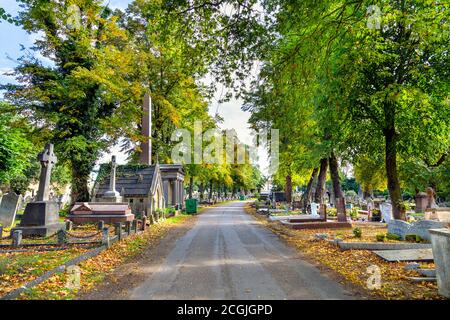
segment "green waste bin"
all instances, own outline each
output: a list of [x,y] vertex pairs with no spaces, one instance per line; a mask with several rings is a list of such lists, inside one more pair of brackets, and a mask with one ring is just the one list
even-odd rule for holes
[[187,199],[185,200],[186,212],[188,214],[193,214],[197,213],[197,199]]
[[245,195],[241,194],[240,197],[241,202],[243,200],[245,200]]

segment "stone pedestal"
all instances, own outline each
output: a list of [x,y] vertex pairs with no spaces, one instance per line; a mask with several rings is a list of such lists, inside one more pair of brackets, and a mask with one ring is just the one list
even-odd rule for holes
[[431,233],[432,248],[435,266],[436,266],[436,274],[439,293],[440,294],[450,299],[450,229],[446,228],[441,229],[432,229],[428,231]]
[[59,206],[57,202],[47,201],[36,201],[38,202],[28,203],[25,210],[19,226],[15,227],[11,232],[15,230],[21,230],[23,237],[38,236],[43,236],[45,237],[53,234],[60,230],[64,230],[66,224],[59,222]]
[[107,191],[104,195],[101,200],[103,202],[121,203],[123,202],[122,197],[117,191],[113,192],[111,191]]

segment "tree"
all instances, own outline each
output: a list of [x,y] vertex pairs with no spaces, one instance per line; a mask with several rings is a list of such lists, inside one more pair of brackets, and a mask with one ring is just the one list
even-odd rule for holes
[[138,118],[136,99],[141,97],[141,88],[133,83],[130,77],[133,70],[131,62],[133,55],[132,49],[127,46],[127,33],[116,25],[117,17],[98,0],[89,1],[51,2],[40,0],[19,0],[22,6],[16,21],[20,25],[29,33],[39,33],[43,36],[35,41],[34,51],[52,62],[45,64],[33,56],[23,56],[15,72],[19,85],[11,84],[2,87],[7,90],[5,97],[26,114],[42,122],[43,127],[51,128],[51,139],[55,144],[59,160],[69,164],[72,174],[72,201],[89,201],[88,183],[90,173],[102,150],[106,150],[113,140],[130,129],[129,123],[135,123]]
[[[25,126],[21,118],[14,114],[11,107],[3,103],[0,103],[0,185],[9,184],[22,175],[22,173],[30,167],[30,160],[35,155],[33,146],[27,135],[31,131],[28,126]],[[19,188],[13,188],[16,192],[21,193]]]

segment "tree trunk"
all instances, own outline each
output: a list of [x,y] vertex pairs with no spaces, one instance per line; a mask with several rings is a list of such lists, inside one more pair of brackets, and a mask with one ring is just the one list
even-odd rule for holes
[[90,202],[90,195],[88,185],[90,173],[91,168],[87,169],[88,165],[85,163],[72,162],[72,175],[71,198],[71,203],[73,204],[76,202]]
[[290,174],[288,175],[287,175],[285,179],[286,179],[285,188],[285,194],[286,200],[288,204],[291,204],[292,200],[292,178]]
[[199,194],[200,200],[200,202],[203,201],[204,197],[204,183],[202,182],[199,186],[199,190],[200,196]]
[[396,138],[395,127],[391,126],[391,128],[385,131],[385,156],[386,170],[388,186],[389,194],[391,199],[394,219],[406,220],[406,215],[402,200],[401,192],[397,169],[397,143]]
[[210,183],[209,190],[208,200],[211,201],[212,197],[213,189],[213,182],[211,179]]
[[316,179],[318,171],[318,167],[317,167],[313,169],[313,170],[305,192],[303,195],[302,207],[305,209],[306,209],[311,200],[313,188],[312,189],[313,184]]
[[328,164],[328,159],[323,157],[320,161],[320,171],[318,177],[317,186],[315,194],[314,201],[319,204],[323,203],[323,196],[325,188],[326,177]]
[[332,153],[329,159],[330,176],[331,176],[332,183],[334,195],[336,199],[339,198],[343,198],[343,195],[339,178],[338,168],[338,164],[337,159],[334,153]]
[[367,186],[365,186],[364,189],[363,194],[363,198],[366,200],[372,196],[372,190]]
[[192,199],[193,188],[193,184],[194,180],[192,176],[190,176],[189,183],[189,199]]
[[337,210],[338,216],[338,221],[346,221],[345,199],[343,195],[339,178],[339,174],[338,170],[339,170],[337,159],[333,151],[329,159],[330,174],[332,182],[334,196],[335,198],[335,205]]

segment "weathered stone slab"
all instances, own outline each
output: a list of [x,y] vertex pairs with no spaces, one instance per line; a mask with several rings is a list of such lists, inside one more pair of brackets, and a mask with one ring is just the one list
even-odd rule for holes
[[393,250],[416,249],[431,249],[431,244],[413,243],[393,243],[371,242],[339,242],[339,247],[343,250]]
[[293,229],[333,229],[348,228],[352,228],[351,223],[347,222],[312,222],[292,223],[281,220],[280,222],[289,227]]
[[373,252],[385,260],[390,262],[405,261],[433,261],[433,254],[432,249],[406,249],[404,250],[377,250]]
[[2,197],[0,205],[0,224],[4,227],[12,227],[14,223],[16,216],[17,212],[22,201],[22,196],[18,195],[13,192],[10,192]]

